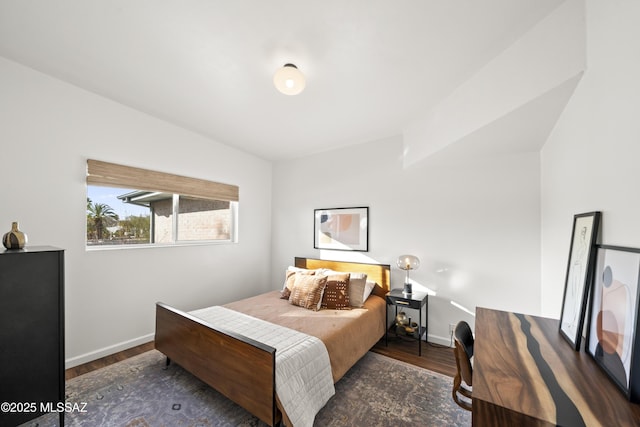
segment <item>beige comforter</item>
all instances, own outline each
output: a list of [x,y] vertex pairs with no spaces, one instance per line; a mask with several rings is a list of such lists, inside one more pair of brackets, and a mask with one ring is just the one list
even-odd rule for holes
[[350,310],[321,310],[316,312],[290,304],[288,300],[280,299],[280,291],[274,291],[227,304],[227,308],[317,337],[325,344],[329,354],[334,384],[384,335],[386,319],[386,309],[385,300],[372,294],[366,301],[363,308],[354,308]]

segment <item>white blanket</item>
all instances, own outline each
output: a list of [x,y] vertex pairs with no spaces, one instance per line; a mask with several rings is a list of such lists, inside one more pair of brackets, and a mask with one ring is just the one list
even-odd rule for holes
[[318,338],[219,306],[202,309],[189,312],[215,327],[235,332],[270,346],[276,348],[276,392],[284,410],[294,427],[312,427],[317,413],[335,393],[329,357],[325,345]]

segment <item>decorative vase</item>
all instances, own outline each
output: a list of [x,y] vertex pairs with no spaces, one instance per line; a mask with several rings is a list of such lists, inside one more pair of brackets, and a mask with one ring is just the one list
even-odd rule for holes
[[21,249],[26,245],[27,241],[27,235],[18,229],[18,222],[12,222],[12,228],[9,232],[5,233],[2,239],[3,246],[8,249]]
[[398,313],[396,317],[396,325],[401,326],[407,325],[409,322],[406,314],[402,311]]

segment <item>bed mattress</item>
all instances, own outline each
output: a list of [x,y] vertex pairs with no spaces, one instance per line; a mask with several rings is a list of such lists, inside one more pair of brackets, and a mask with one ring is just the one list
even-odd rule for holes
[[319,338],[325,345],[329,355],[334,383],[338,381],[355,363],[375,345],[384,334],[386,319],[386,304],[383,298],[373,295],[366,300],[363,308],[353,308],[349,310],[329,310],[325,309],[314,311],[290,304],[288,300],[280,298],[280,291],[274,291],[226,304],[224,307]]

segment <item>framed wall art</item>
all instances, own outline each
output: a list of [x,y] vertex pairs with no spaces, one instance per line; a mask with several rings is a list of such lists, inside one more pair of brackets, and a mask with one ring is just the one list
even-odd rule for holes
[[594,266],[595,248],[598,236],[601,212],[591,212],[574,215],[573,226],[569,254],[560,322],[560,332],[576,351],[580,348],[587,303],[588,293]]
[[357,207],[353,208],[314,209],[314,248],[320,249],[359,251],[368,251],[368,223],[369,211],[368,207]]
[[640,249],[636,249],[602,245],[598,245],[595,272],[593,279],[586,347],[587,351],[620,389],[625,393],[629,400],[636,403],[640,402],[640,355],[638,327],[638,304],[640,273]]

